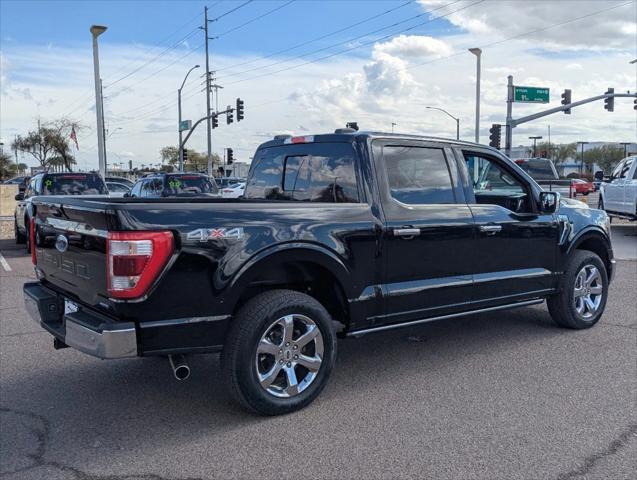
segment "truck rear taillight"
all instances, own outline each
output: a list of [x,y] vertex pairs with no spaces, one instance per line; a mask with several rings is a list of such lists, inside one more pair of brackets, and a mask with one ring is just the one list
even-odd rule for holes
[[35,223],[35,218],[31,218],[29,225],[29,242],[31,253],[32,264],[37,266],[36,246]]
[[166,265],[173,252],[174,243],[172,233],[167,231],[156,232],[139,231],[141,232],[109,232],[107,242],[107,282],[109,295],[114,298],[123,299],[139,298],[146,294]]

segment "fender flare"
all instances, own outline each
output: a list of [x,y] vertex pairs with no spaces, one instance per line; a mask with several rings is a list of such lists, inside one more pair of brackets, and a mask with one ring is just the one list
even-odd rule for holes
[[304,242],[292,242],[271,246],[259,252],[242,265],[232,277],[225,290],[230,294],[230,302],[234,308],[239,298],[264,265],[292,263],[306,263],[315,264],[330,272],[334,277],[347,298],[351,298],[350,278],[351,272],[339,256],[335,252],[316,244]]
[[607,233],[601,228],[597,226],[588,226],[577,234],[569,243],[566,253],[567,256],[571,254],[579,245],[590,238],[596,238],[600,239],[603,243],[605,248],[610,252],[612,249],[611,243]]

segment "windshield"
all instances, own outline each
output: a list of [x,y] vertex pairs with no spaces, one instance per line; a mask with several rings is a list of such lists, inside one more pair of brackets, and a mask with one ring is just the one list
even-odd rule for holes
[[98,175],[92,174],[67,174],[63,175],[48,175],[43,178],[43,195],[89,195],[106,194],[106,188],[104,183]]
[[557,178],[554,172],[550,161],[546,160],[529,160],[527,161],[521,161],[516,163],[535,180],[556,180]]
[[199,175],[171,175],[166,177],[165,194],[169,195],[192,194],[215,194],[219,191],[215,183],[205,176]]

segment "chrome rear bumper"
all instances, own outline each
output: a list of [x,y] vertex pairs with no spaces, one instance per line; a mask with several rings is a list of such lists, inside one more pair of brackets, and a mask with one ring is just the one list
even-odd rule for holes
[[137,356],[137,338],[135,326],[132,322],[115,322],[94,312],[81,308],[76,312],[64,314],[64,301],[59,294],[37,282],[32,282],[24,285],[23,290],[24,294],[25,308],[33,320],[65,344],[78,350],[98,358],[109,359],[133,357]]

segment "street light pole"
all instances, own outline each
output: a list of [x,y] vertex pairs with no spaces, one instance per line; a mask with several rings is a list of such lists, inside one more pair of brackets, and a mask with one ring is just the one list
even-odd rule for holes
[[398,124],[394,122],[391,123],[392,133],[394,133],[394,127]]
[[481,56],[482,50],[479,48],[472,48],[468,50],[477,57],[477,66],[476,89],[476,106],[475,129],[475,142],[479,143],[480,112],[480,98],[481,66]]
[[533,153],[532,155],[535,159],[536,155],[536,140],[544,138],[541,136],[531,136],[527,138],[534,140],[533,141]]
[[444,109],[436,107],[426,106],[427,109],[431,109],[440,111],[446,114],[450,117],[455,120],[456,124],[456,139],[459,140],[459,130],[460,120],[459,118],[452,115]]
[[103,104],[99,66],[98,37],[108,29],[104,26],[92,25],[90,31],[92,35],[93,45],[93,54],[95,85],[95,96],[96,108],[97,126],[98,146],[99,172],[103,179],[106,175],[106,165],[105,146],[103,114]]
[[182,134],[182,130],[181,126],[182,118],[181,97],[181,93],[187,79],[189,75],[194,69],[199,68],[199,65],[195,65],[189,70],[185,76],[180,88],[178,90],[178,119],[179,141],[178,145],[179,165],[179,171],[183,173],[184,165],[183,157]]
[[580,172],[578,173],[582,174],[583,173],[584,159],[584,145],[590,143],[588,142],[581,141],[576,143],[581,144],[581,159]]

